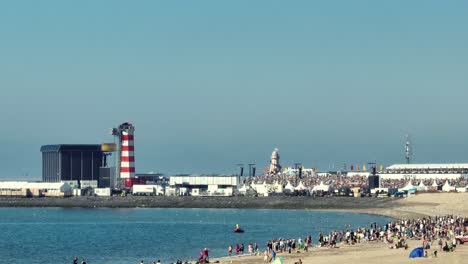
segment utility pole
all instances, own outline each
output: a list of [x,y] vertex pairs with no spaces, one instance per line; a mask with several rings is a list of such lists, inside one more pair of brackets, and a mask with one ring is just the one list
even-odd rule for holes
[[255,176],[255,164],[251,163],[249,165],[248,163],[249,169],[249,175],[250,177]]

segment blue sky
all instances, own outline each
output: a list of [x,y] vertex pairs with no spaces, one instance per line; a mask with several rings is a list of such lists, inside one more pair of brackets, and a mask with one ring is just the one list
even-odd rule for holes
[[98,143],[112,141],[107,129],[127,120],[135,123],[136,164],[138,172],[157,171],[165,173],[233,173],[237,163],[256,163],[259,169],[267,166],[272,148],[279,147],[283,166],[296,162],[325,169],[331,165],[360,164],[375,160],[386,165],[403,161],[404,135],[410,133],[414,141],[414,162],[468,162],[468,125],[466,121],[468,90],[468,2],[462,1],[268,1],[62,1],[10,1],[0,3],[0,122],[4,124],[0,132],[3,149],[0,155],[1,177],[10,178],[22,175],[40,178],[41,166],[39,147],[44,144],[67,143]]

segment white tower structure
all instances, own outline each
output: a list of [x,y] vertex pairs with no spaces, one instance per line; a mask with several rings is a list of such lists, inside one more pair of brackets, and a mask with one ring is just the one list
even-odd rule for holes
[[406,164],[410,164],[411,160],[412,152],[412,148],[409,135],[407,133],[406,137],[405,150],[405,156]]
[[115,187],[119,188],[123,187],[122,180],[125,179],[125,187],[130,187],[133,185],[133,181],[135,177],[135,167],[134,144],[134,127],[131,123],[127,122],[120,125],[116,128],[112,128],[112,133],[117,140],[117,153],[118,155],[116,159],[116,174],[117,178],[115,183]]
[[278,150],[276,147],[273,152],[272,152],[270,164],[269,173],[272,174],[276,174],[280,172],[281,168],[281,167],[279,163],[280,156],[279,155]]

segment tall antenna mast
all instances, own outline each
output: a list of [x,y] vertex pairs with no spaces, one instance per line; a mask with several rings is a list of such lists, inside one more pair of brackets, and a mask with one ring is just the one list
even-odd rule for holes
[[406,137],[405,150],[405,156],[406,164],[410,164],[412,156],[412,148],[409,135],[407,133]]

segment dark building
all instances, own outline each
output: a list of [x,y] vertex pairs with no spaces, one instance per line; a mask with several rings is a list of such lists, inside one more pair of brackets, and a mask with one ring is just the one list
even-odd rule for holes
[[42,157],[42,181],[47,182],[73,181],[88,180],[99,180],[100,167],[102,166],[103,154],[101,150],[101,145],[78,145],[60,144],[58,145],[45,145],[41,147]]
[[379,184],[380,177],[377,175],[371,175],[373,176],[368,176],[368,184],[370,189],[378,188],[380,187]]

